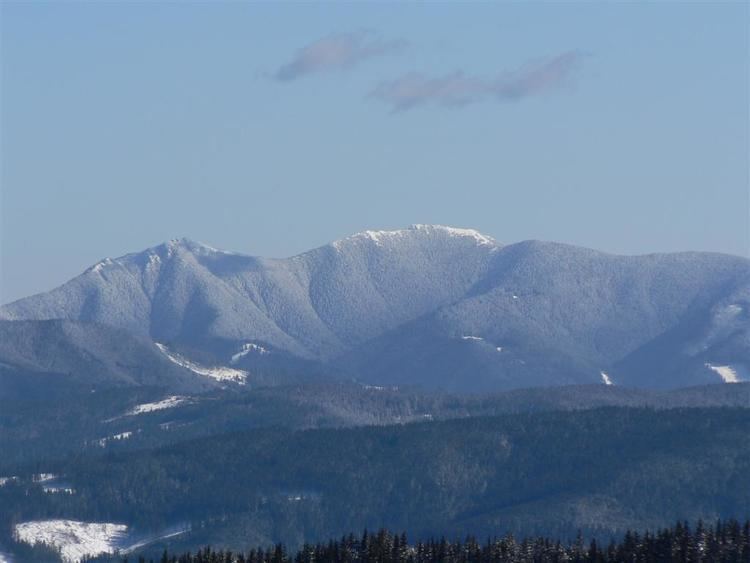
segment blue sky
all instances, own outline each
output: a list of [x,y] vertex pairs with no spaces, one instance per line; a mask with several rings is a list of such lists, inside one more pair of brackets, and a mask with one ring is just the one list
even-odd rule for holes
[[366,228],[386,229],[422,222],[472,227],[507,243],[532,238],[561,241],[619,253],[689,250],[710,250],[749,255],[748,159],[748,6],[744,3],[459,3],[280,4],[240,3],[3,3],[1,7],[1,274],[0,303],[56,286],[105,256],[119,256],[183,235],[225,249],[267,256],[288,256]]

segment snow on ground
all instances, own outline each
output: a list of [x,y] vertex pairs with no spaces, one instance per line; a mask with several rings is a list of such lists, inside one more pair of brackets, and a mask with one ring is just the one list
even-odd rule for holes
[[32,475],[32,481],[39,483],[42,483],[52,481],[58,479],[59,477],[58,475],[51,473],[40,473]]
[[0,551],[0,563],[12,563],[13,560],[10,555],[4,552]]
[[170,396],[159,401],[148,403],[139,404],[125,414],[127,415],[135,415],[157,411],[176,407],[188,401],[187,397],[175,396]]
[[247,355],[252,352],[256,353],[260,355],[264,355],[270,353],[266,348],[257,344],[253,343],[244,343],[240,351],[232,356],[230,362],[231,364],[235,364],[243,357]]
[[[6,477],[0,477],[0,487],[4,486],[11,482],[17,481],[18,480],[18,476],[10,476]],[[2,563],[1,560],[0,563]]]
[[47,486],[43,487],[44,493],[55,494],[67,494],[71,495],[76,493],[74,488],[67,486],[56,485],[52,486]]
[[248,373],[242,370],[220,366],[216,367],[209,367],[198,364],[180,355],[170,351],[165,345],[159,343],[155,343],[157,347],[170,361],[195,373],[202,376],[209,377],[218,381],[231,381],[243,385],[246,383]]
[[736,383],[750,380],[750,374],[743,366],[731,365],[723,365],[723,366],[706,363],[705,366],[718,374],[725,383]]
[[18,540],[32,545],[39,543],[44,543],[60,549],[63,560],[67,563],[76,563],[87,555],[106,553],[112,553],[121,547],[121,543],[127,535],[128,528],[125,524],[103,523],[94,523],[58,519],[54,520],[33,521],[17,524],[14,531]]
[[89,271],[98,273],[102,271],[106,267],[111,265],[115,262],[110,258],[105,258],[90,268]]
[[384,391],[398,391],[398,386],[387,386],[370,385],[366,384],[362,386],[365,390]]
[[605,385],[613,385],[613,382],[606,372],[602,371],[600,373],[602,380]]
[[181,535],[190,531],[190,526],[185,524],[172,527],[165,530],[159,534],[144,536],[120,550],[120,553],[126,555],[153,543],[166,539]]
[[[486,340],[482,337],[473,335],[462,335],[460,338],[465,341],[475,341],[482,342]],[[495,350],[498,352],[502,352],[504,347],[500,346],[495,346]]]
[[128,439],[132,437],[133,433],[132,431],[127,431],[117,434],[97,440],[96,443],[101,447],[106,447],[107,443],[113,441],[117,441],[124,440]]

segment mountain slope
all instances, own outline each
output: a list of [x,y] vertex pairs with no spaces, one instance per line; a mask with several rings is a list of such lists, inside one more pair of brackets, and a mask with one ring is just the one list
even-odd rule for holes
[[419,226],[401,231],[363,233],[286,260],[272,260],[227,253],[183,239],[114,260],[106,259],[57,289],[4,306],[0,310],[0,319],[65,319],[91,321],[116,326],[163,341],[201,343],[211,339],[230,341],[255,341],[305,357],[330,357],[354,344],[461,297],[485,272],[497,244],[475,232],[439,227]]
[[[559,384],[602,382],[610,371],[615,383],[661,387],[720,381],[719,372],[744,380],[750,357],[746,313],[725,321],[721,311],[748,311],[739,304],[750,289],[750,260],[712,253],[685,253],[639,256],[617,256],[561,244],[530,241],[503,246],[473,230],[420,225],[398,231],[367,231],[283,261],[224,252],[183,239],[113,260],[105,260],[53,291],[0,307],[0,319],[66,319],[111,325],[147,337],[212,364],[273,370],[276,363],[304,372],[311,370],[334,371],[372,382],[421,385],[461,391]],[[681,352],[683,347],[706,345],[716,353]],[[697,367],[688,372],[680,366],[685,353]],[[745,332],[735,330],[739,321]]]
[[171,362],[149,339],[136,336],[124,330],[104,325],[71,321],[0,321],[0,380],[5,382],[3,386],[18,385],[18,380],[44,376],[44,380],[59,383],[126,386],[141,385],[153,385],[186,392],[204,391],[216,386],[212,379],[200,376]]
[[628,385],[655,387],[666,387],[663,382],[678,379],[686,385],[699,385],[704,383],[750,381],[750,279],[742,279],[727,291],[724,296],[707,307],[694,307],[672,328],[630,354],[612,368],[613,376]]
[[[454,391],[468,387],[474,390],[519,386],[603,382],[602,374],[630,354],[700,314],[707,316],[724,306],[737,311],[740,292],[750,290],[750,266],[745,259],[716,254],[700,253],[622,257],[554,243],[530,241],[504,247],[494,258],[490,272],[461,299],[349,351],[341,360],[349,369],[376,383],[430,384]],[[618,365],[616,383],[655,387],[672,387],[720,381],[714,375],[698,379],[683,377],[671,350],[658,345],[653,349],[663,365],[648,377],[637,377],[645,368],[644,363]],[[736,331],[719,327],[723,317],[719,312],[716,323],[704,329],[712,335],[712,346],[728,346],[727,339],[738,339]],[[750,361],[750,345],[744,340],[732,344],[732,356],[737,363]]]

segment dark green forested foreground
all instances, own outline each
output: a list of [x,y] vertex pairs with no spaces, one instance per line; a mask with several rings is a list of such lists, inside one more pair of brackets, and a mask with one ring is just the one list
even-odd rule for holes
[[30,468],[60,474],[76,494],[46,495],[39,485],[22,479],[0,488],[3,533],[8,537],[11,523],[50,518],[125,523],[136,533],[155,533],[175,525],[189,526],[190,532],[149,547],[144,556],[158,555],[165,546],[177,554],[208,544],[237,551],[282,542],[290,549],[363,529],[404,530],[414,541],[432,537],[491,537],[511,532],[518,537],[571,538],[580,530],[585,537],[605,541],[623,536],[626,530],[654,530],[679,520],[746,519],[750,513],[750,415],[747,409],[719,408],[655,410],[640,408],[605,408],[574,412],[538,412],[378,427],[303,430],[259,429],[195,439],[170,446],[75,457]]
[[[680,562],[742,563],[750,561],[750,520],[742,524],[734,519],[707,527],[700,521],[693,529],[686,523],[680,523],[652,534],[627,531],[621,540],[602,544],[592,540],[586,543],[580,536],[574,541],[565,543],[541,537],[517,540],[511,535],[498,539],[489,539],[483,542],[470,536],[460,541],[432,540],[409,543],[405,534],[393,534],[386,530],[373,534],[364,533],[360,536],[348,535],[337,541],[305,545],[295,553],[288,550],[281,544],[269,549],[256,549],[242,553],[204,548],[193,554],[171,555],[165,551],[159,559],[147,559],[152,563],[335,563],[343,562],[378,563],[480,563],[488,562],[527,563],[587,562],[596,563],[622,562],[657,563]],[[138,557],[137,562],[145,563],[146,558]]]

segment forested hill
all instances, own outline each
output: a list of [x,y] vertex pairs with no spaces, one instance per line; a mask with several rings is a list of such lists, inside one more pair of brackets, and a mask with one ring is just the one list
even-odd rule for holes
[[0,488],[0,504],[5,524],[55,519],[126,524],[134,537],[181,525],[189,531],[163,543],[156,543],[143,555],[157,556],[166,545],[176,554],[207,545],[246,551],[255,546],[283,542],[291,549],[365,528],[403,530],[413,539],[475,536],[482,539],[509,532],[519,537],[575,537],[577,531],[602,541],[624,534],[627,529],[656,529],[678,520],[746,519],[750,513],[750,420],[747,409],[721,408],[655,410],[638,408],[604,408],[573,412],[522,413],[379,427],[300,430],[265,428],[206,437],[154,449],[87,456],[36,466],[35,472],[56,472],[76,494],[44,494],[43,485],[21,479]]
[[[165,551],[159,559],[148,559],[149,563],[410,563],[554,563],[566,561],[584,563],[619,563],[624,562],[741,563],[750,561],[750,521],[728,520],[708,527],[699,521],[693,529],[685,522],[650,533],[627,532],[621,540],[606,543],[586,542],[579,536],[576,540],[563,543],[558,540],[543,537],[527,538],[518,541],[511,535],[498,539],[480,540],[471,536],[463,540],[451,541],[444,539],[408,543],[406,534],[393,534],[385,529],[371,535],[366,531],[360,536],[348,535],[337,541],[305,545],[296,552],[288,550],[282,543],[270,549],[254,549],[246,553],[236,553],[205,548],[193,554],[171,555]],[[147,559],[140,557],[137,562],[146,563]],[[130,561],[126,557],[122,563]]]

